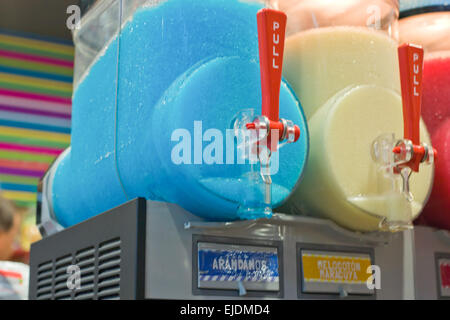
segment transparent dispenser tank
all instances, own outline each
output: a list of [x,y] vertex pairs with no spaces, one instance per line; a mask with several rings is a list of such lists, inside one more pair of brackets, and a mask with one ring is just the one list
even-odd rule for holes
[[[284,76],[298,96],[306,114],[310,131],[310,154],[304,177],[299,186],[280,211],[328,218],[349,229],[361,231],[373,231],[381,229],[395,230],[410,227],[412,219],[418,215],[427,199],[433,177],[433,166],[424,167],[419,173],[412,176],[410,182],[414,201],[406,201],[401,192],[401,179],[388,174],[374,161],[372,149],[374,141],[381,136],[401,138],[403,134],[403,121],[397,48],[398,26],[398,2],[390,0],[346,0],[341,1],[319,0],[274,0],[273,4],[288,14],[288,26],[285,55]],[[430,139],[425,126],[421,123],[421,140],[428,143]]]
[[442,0],[427,0],[417,1],[403,0],[400,4],[399,37],[402,42],[410,42],[422,45],[425,50],[423,78],[423,93],[422,116],[431,135],[433,146],[438,151],[438,160],[435,166],[435,176],[431,195],[422,213],[416,221],[419,223],[450,230],[450,114],[450,2]]
[[272,196],[268,211],[264,196],[264,183],[259,172],[259,163],[250,163],[239,151],[238,139],[232,135],[237,120],[244,124],[252,121],[254,116],[261,114],[261,88],[256,13],[265,6],[264,1],[246,0],[166,0],[162,1],[126,0],[101,0],[81,20],[81,28],[74,33],[76,52],[71,146],[56,162],[51,171],[51,206],[59,223],[66,227],[82,221],[137,197],[177,204],[192,213],[210,220],[219,221],[270,217],[270,206],[279,206],[293,190],[302,174],[308,152],[308,134],[305,118],[295,95],[285,82],[281,82],[280,103],[280,116],[300,126],[300,141],[285,146],[277,152],[273,159],[279,169],[272,177]]

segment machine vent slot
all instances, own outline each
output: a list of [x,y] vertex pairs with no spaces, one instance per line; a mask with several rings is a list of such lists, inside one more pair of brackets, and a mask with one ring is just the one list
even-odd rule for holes
[[98,262],[98,291],[97,295],[100,300],[120,299],[120,293],[121,249],[121,242],[119,237],[106,242],[101,243],[99,247]]
[[94,292],[92,290],[89,290],[85,291],[78,291],[75,295],[75,300],[93,300],[94,298]]
[[86,263],[91,261],[93,264],[95,257],[95,247],[92,246],[85,249],[81,250],[77,252],[75,257],[76,257],[77,264],[79,265],[83,263],[87,264]]
[[49,292],[38,292],[37,295],[37,300],[50,300],[52,297],[51,291],[47,291]]
[[52,261],[47,261],[49,262],[41,263],[38,267],[38,278],[39,278],[44,275],[48,273],[52,274],[51,273],[53,264],[52,265]]

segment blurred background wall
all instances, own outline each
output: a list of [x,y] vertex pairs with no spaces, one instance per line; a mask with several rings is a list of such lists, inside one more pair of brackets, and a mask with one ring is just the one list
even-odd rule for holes
[[38,182],[57,155],[63,151],[70,143],[72,81],[74,53],[71,32],[66,26],[67,8],[75,3],[85,10],[94,2],[90,0],[0,0],[0,196],[12,201],[20,218],[21,223],[15,244],[15,259],[25,260],[29,244],[39,238],[35,223],[36,192]]

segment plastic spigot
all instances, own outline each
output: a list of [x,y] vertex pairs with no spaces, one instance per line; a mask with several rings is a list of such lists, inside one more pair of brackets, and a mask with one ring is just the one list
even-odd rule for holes
[[394,152],[396,161],[402,162],[396,167],[395,172],[400,173],[404,167],[409,167],[413,172],[418,172],[421,163],[425,162],[430,164],[433,163],[437,156],[436,150],[430,146],[420,142],[420,120],[422,97],[422,77],[424,52],[421,46],[410,44],[402,44],[398,49],[403,109],[404,131],[404,139],[399,141],[392,151]]
[[[280,89],[282,77],[282,71],[284,48],[286,24],[287,18],[286,14],[280,11],[264,8],[257,13],[257,18],[259,49],[261,79],[262,99],[262,116],[255,118],[253,122],[246,125],[246,129],[254,129],[263,131],[266,138],[266,144],[270,151],[277,151],[280,142],[292,143],[298,140],[300,136],[300,129],[290,121],[279,118],[279,107]],[[278,141],[272,143],[272,134],[273,130],[278,130]]]

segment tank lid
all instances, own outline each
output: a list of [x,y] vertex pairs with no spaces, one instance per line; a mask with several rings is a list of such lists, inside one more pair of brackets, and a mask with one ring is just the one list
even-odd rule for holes
[[450,0],[400,0],[400,6],[399,4],[400,14],[400,19],[415,15],[426,13],[435,12],[450,11]]

